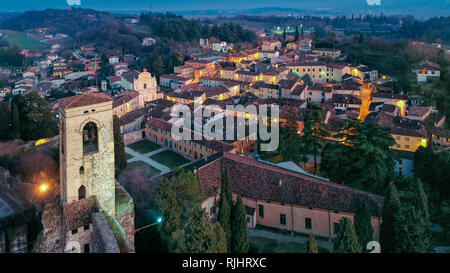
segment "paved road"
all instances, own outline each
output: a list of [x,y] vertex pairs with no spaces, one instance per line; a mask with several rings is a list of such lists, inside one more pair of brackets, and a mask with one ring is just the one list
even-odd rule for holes
[[[307,236],[297,235],[294,236],[290,235],[273,232],[257,229],[248,229],[248,235],[251,237],[263,237],[267,238],[274,239],[278,242],[286,243],[287,242],[292,242],[304,244],[307,238]],[[333,248],[333,244],[330,242],[322,240],[316,238],[316,240],[317,246],[326,249],[331,252]]]
[[[153,167],[157,169],[161,172],[161,175],[168,174],[171,170],[172,169],[168,167],[153,160],[148,157],[137,152],[128,147],[125,147],[125,152],[133,156],[134,157],[126,162],[131,163],[137,161],[142,161]],[[152,155],[152,153],[156,154],[157,152],[161,152],[163,148],[157,150],[147,154],[145,155]]]

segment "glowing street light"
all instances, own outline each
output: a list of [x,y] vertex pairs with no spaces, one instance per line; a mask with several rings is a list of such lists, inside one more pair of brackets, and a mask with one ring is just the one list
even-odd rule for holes
[[133,234],[133,235],[138,232],[148,228],[155,225],[160,224],[163,222],[163,218],[160,216],[159,215],[156,219],[156,222],[153,223],[142,227],[135,230],[127,233],[127,235],[129,234]]
[[48,189],[48,185],[46,184],[41,184],[39,188],[40,192],[46,192]]

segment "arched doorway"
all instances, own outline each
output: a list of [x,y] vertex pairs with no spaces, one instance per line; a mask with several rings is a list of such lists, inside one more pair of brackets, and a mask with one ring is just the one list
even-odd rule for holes
[[83,185],[79,187],[78,192],[78,200],[80,200],[86,198],[86,189],[84,185]]
[[146,137],[146,131],[142,131],[142,138],[145,139]]

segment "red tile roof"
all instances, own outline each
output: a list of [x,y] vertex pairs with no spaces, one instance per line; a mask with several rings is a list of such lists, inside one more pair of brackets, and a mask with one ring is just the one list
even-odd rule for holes
[[[222,157],[213,162],[199,168],[197,173],[202,190],[210,193],[212,188],[220,184],[220,173],[223,169],[227,168],[229,172],[232,186],[234,192],[245,197],[261,200],[280,202],[299,205],[309,207],[341,211],[355,213],[361,201],[364,202],[369,206],[372,215],[380,215],[383,201],[383,197],[307,175],[291,171],[257,161],[250,158],[230,153],[225,153]],[[220,170],[218,167],[219,163],[221,166]]]
[[64,109],[79,107],[107,102],[112,100],[107,94],[103,93],[85,93],[83,94],[74,96],[60,99],[57,101],[60,107]]
[[66,225],[66,232],[92,223],[92,214],[99,211],[98,204],[94,195],[90,197],[86,198],[76,201],[63,204],[64,213],[64,217]]

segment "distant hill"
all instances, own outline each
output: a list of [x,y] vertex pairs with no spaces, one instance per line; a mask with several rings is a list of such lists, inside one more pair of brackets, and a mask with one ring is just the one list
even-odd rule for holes
[[111,13],[95,11],[95,10],[75,8],[71,10],[66,9],[62,10],[58,9],[48,9],[40,11],[28,11],[13,17],[8,18],[1,23],[1,28],[19,31],[25,31],[38,28],[49,28],[51,31],[63,33],[70,35],[74,35],[79,31],[93,26],[97,26],[110,21],[114,20],[114,16]]
[[108,12],[104,12],[88,9],[74,8],[72,9],[50,9],[39,11],[28,11],[11,18],[6,19],[4,22],[0,24],[0,28],[24,32],[34,29],[41,28],[48,28],[50,33],[63,33],[83,43],[103,43],[114,46],[128,48],[134,51],[139,50],[142,35],[132,30],[120,20],[120,15],[114,15]]

